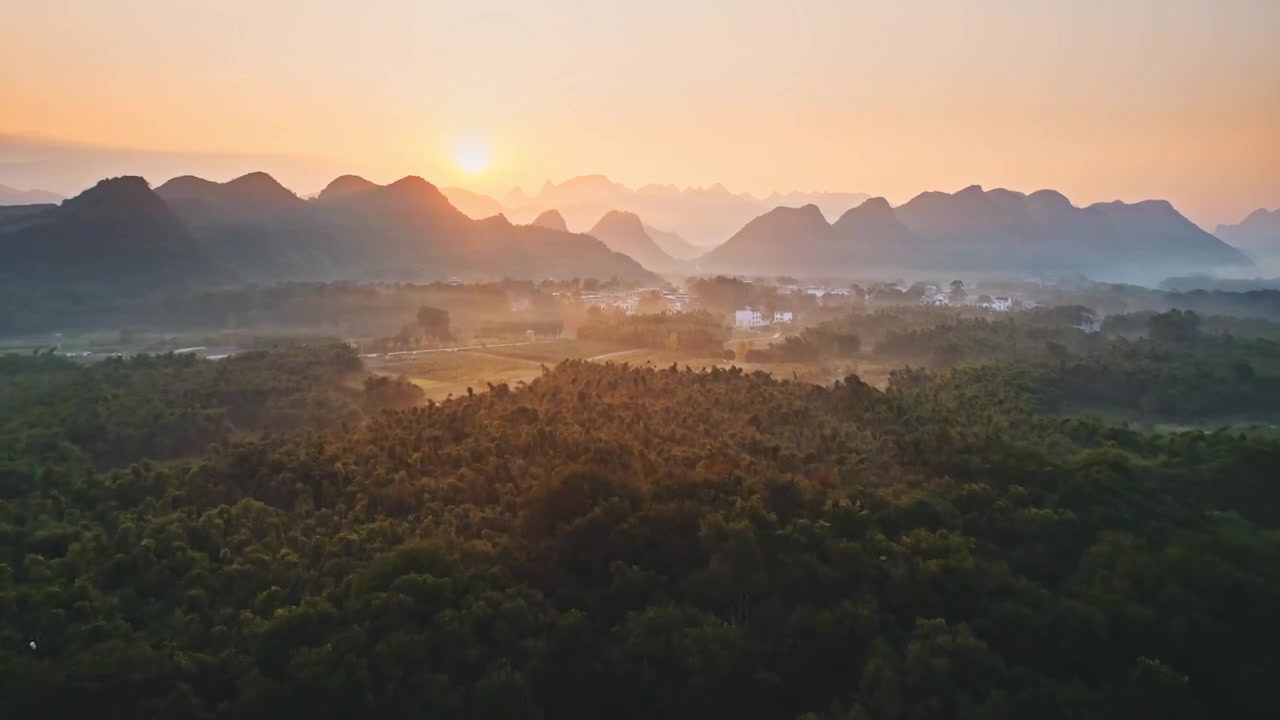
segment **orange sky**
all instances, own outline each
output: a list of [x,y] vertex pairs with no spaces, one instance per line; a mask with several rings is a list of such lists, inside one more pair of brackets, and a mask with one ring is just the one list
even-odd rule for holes
[[[954,190],[972,183],[1026,190],[1054,187],[1078,202],[1165,197],[1202,225],[1237,220],[1253,208],[1280,206],[1280,3],[1276,0],[1119,0],[1107,3],[1060,0],[789,0],[694,0],[646,3],[603,0],[362,0],[82,0],[4,3],[0,16],[0,133],[35,132],[67,140],[170,151],[311,156],[382,181],[411,173],[492,193],[584,173],[604,173],[623,183],[725,184],[734,190],[816,189],[870,192],[900,202],[925,189]],[[464,173],[454,150],[463,141],[487,146],[493,162],[479,174]],[[298,172],[285,180],[302,192],[317,190],[328,178]]]

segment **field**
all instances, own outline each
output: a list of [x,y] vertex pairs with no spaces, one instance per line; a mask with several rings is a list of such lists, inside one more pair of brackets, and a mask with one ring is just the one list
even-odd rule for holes
[[264,349],[291,339],[315,343],[316,335],[306,335],[293,328],[282,326],[278,328],[260,328],[250,332],[203,332],[192,330],[167,332],[150,330],[126,331],[113,330],[17,335],[0,337],[0,354],[10,353],[29,354],[34,351],[45,351],[56,348],[57,353],[73,356],[99,359],[113,355],[160,354],[195,347],[207,348],[210,354],[227,354],[257,346]]
[[566,359],[576,359],[667,367],[674,363],[696,369],[738,366],[748,372],[765,371],[781,379],[794,379],[826,385],[850,374],[857,374],[870,384],[881,388],[887,384],[888,374],[901,364],[860,361],[830,362],[818,364],[752,363],[691,356],[680,352],[647,348],[621,349],[612,344],[572,339],[558,339],[517,344],[430,350],[408,353],[367,356],[363,359],[370,371],[378,375],[403,376],[424,390],[428,399],[439,401],[466,394],[468,386],[478,392],[487,388],[488,384],[529,382],[540,374],[542,366],[552,366]]
[[604,360],[622,357],[634,351],[619,350],[613,345],[566,339],[505,346],[456,348],[398,355],[391,354],[364,358],[367,366],[375,374],[405,377],[424,390],[428,399],[439,401],[466,394],[468,387],[477,391],[486,390],[488,384],[506,383],[512,385],[532,380],[540,374],[542,366],[552,366],[563,360],[580,358]]

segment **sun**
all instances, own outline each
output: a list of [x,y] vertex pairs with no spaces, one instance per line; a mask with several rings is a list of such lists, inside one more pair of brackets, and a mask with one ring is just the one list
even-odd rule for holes
[[465,172],[474,174],[482,171],[488,167],[491,161],[491,153],[488,145],[483,142],[475,140],[466,140],[456,143],[454,150],[455,162]]

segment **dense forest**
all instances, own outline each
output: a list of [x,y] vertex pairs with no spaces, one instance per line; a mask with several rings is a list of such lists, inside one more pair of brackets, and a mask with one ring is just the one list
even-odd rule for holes
[[165,459],[199,454],[212,444],[250,433],[293,430],[302,428],[335,429],[387,408],[408,407],[421,400],[419,391],[405,382],[387,377],[353,385],[345,381],[363,376],[361,362],[351,347],[340,344],[320,347],[286,347],[271,351],[251,351],[216,363],[188,354],[109,359],[84,366],[51,354],[0,356],[0,439],[9,471],[29,463],[81,461],[89,465],[114,466],[146,458]]
[[748,350],[745,361],[761,363],[809,363],[842,358],[863,358],[935,372],[955,370],[945,381],[967,388],[989,387],[996,393],[1006,383],[1034,387],[1039,410],[1050,413],[1114,410],[1133,411],[1146,418],[1208,421],[1231,414],[1280,414],[1280,324],[1265,319],[1222,316],[1202,317],[1190,311],[1147,312],[1108,316],[1100,322],[1092,310],[1079,306],[1042,307],[1008,314],[994,314],[968,308],[903,307],[848,314],[809,328],[763,349]]
[[676,312],[628,315],[620,311],[596,311],[588,314],[584,323],[577,328],[577,337],[584,340],[606,342],[630,349],[639,348],[663,349],[680,352],[696,357],[732,358],[733,352],[725,349],[725,344],[730,338],[730,330],[720,317],[710,311]]
[[1106,315],[1146,311],[1164,312],[1173,309],[1189,310],[1204,315],[1224,315],[1280,320],[1280,289],[1226,283],[1205,290],[1209,284],[1194,284],[1183,291],[1167,289],[1155,290],[1138,286],[1082,281],[1074,284],[1066,283],[1047,287],[1006,285],[1003,289],[1010,292],[1019,291],[1043,305],[1084,305]]
[[[0,711],[5,717],[880,718],[1274,718],[1280,576],[1279,440],[1232,432],[1145,433],[1095,420],[1045,414],[1040,363],[897,371],[884,391],[850,377],[827,388],[734,369],[704,371],[565,361],[530,383],[424,405],[391,391],[402,410],[377,411],[393,381],[359,383],[359,359],[342,347],[286,349],[213,362],[168,355],[77,366],[51,355],[5,358],[0,367]],[[1105,351],[1086,360],[1104,366],[1118,358]]]

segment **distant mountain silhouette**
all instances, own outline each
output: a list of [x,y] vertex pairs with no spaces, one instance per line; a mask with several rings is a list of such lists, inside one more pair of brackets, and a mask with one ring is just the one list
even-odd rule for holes
[[1233,225],[1223,224],[1217,227],[1215,235],[1229,243],[1269,262],[1280,262],[1280,209],[1269,211],[1262,208],[1251,213],[1239,223]]
[[1201,265],[1206,267],[1247,266],[1252,264],[1244,254],[1201,228],[1179,213],[1167,200],[1148,200],[1132,204],[1120,202],[1098,203],[1086,208],[1099,210],[1109,218],[1118,231],[1116,238],[1137,262],[1161,262],[1166,258],[1190,265]]
[[926,192],[895,209],[882,199],[873,199],[846,213],[833,225],[826,227],[816,206],[774,211],[758,218],[698,262],[705,269],[744,272],[780,272],[829,275],[869,269],[1019,273],[1046,272],[1080,272],[1101,277],[1152,277],[1208,268],[1244,267],[1251,264],[1247,257],[1190,222],[1165,201],[1101,203],[1080,209],[1056,191],[1044,190],[1029,195],[1002,189],[987,191],[973,185],[956,193]]
[[849,210],[857,207],[871,197],[866,193],[816,192],[793,191],[786,193],[775,192],[763,200],[766,205],[773,206],[797,207],[809,204],[817,205],[827,219],[838,218]]
[[951,267],[967,270],[994,268],[1023,271],[1053,270],[1060,271],[1085,271],[1094,267],[1130,261],[1126,249],[1118,244],[1117,230],[1104,214],[1096,210],[1076,208],[1060,193],[1046,190],[1028,195],[1002,189],[987,191],[975,185],[955,193],[925,192],[895,209],[893,214],[913,233],[924,240],[923,256],[901,255],[901,259],[915,264],[930,258]]
[[[165,179],[188,174],[209,178],[231,178],[256,169],[268,170],[277,178],[290,178],[300,182],[305,178],[332,177],[341,171],[335,161],[314,157],[294,156],[281,154],[146,150],[135,147],[106,145],[54,138],[43,134],[35,135],[0,131],[0,182],[16,187],[43,188],[67,195],[76,194],[102,178],[123,175],[135,175],[151,179],[157,184]],[[49,198],[39,202],[53,202],[62,198]]]
[[677,233],[665,231],[658,229],[646,224],[643,229],[666,254],[678,260],[691,260],[705,253],[706,248],[696,246],[690,243]]
[[476,219],[482,219],[505,213],[506,209],[499,201],[489,196],[458,187],[445,187],[440,190],[452,204],[467,216]]
[[306,202],[264,172],[253,172],[224,183],[219,183],[192,176],[183,176],[172,179],[156,188],[155,192],[177,210],[193,215],[208,214],[217,217],[231,212],[241,218],[255,218],[270,217],[298,209]]
[[311,201],[301,200],[264,174],[255,173],[224,184],[187,177],[174,179],[159,189],[216,261],[248,280],[267,281],[282,279],[420,281],[456,275],[473,278],[614,277],[651,283],[657,278],[632,259],[611,251],[595,238],[566,232],[555,238],[543,229],[515,226],[498,212],[477,221],[459,210],[438,187],[414,175],[383,186],[350,174],[335,179]]
[[250,280],[260,281],[318,274],[329,271],[329,267],[318,252],[286,229],[292,227],[295,217],[309,204],[265,173],[254,172],[221,184],[191,175],[174,178],[156,188],[156,193],[165,200],[184,223],[205,245],[210,256],[230,272]]
[[556,209],[550,209],[538,215],[531,224],[535,226],[542,227],[563,232],[568,232],[568,227],[562,215]]
[[648,284],[659,279],[631,258],[612,251],[595,237],[537,227],[514,226],[501,214],[475,221],[457,209],[437,187],[419,177],[407,177],[383,187],[352,175],[335,179],[313,200],[302,200],[264,173],[252,173],[223,184],[191,176],[176,177],[153,191],[141,177],[109,179],[62,205],[5,208],[0,214],[0,278],[56,288],[68,282],[78,286],[144,290],[168,286],[235,281],[331,280],[420,281],[456,276],[471,278],[615,277]]
[[167,203],[141,177],[122,177],[103,180],[90,189],[56,207],[11,219],[0,227],[0,275],[11,280],[50,287],[70,283],[81,289],[100,288],[129,293],[222,279],[222,275]]
[[900,221],[887,201],[882,196],[870,199],[843,213],[831,227],[837,244],[829,262],[842,265],[857,263],[889,266],[899,257],[905,254],[917,254],[924,251],[923,241]]
[[438,277],[470,271],[470,263],[462,258],[471,248],[477,222],[457,210],[435,186],[420,177],[410,176],[381,187],[360,178],[344,177],[332,182],[290,227],[291,233],[307,237],[342,275],[365,279],[410,280],[430,275],[432,268],[439,268]]
[[682,264],[664,252],[658,244],[647,234],[639,217],[633,213],[618,211],[609,211],[589,230],[587,234],[600,240],[612,250],[628,255],[648,269],[658,272],[670,272],[682,269]]
[[515,187],[504,196],[502,202],[508,208],[520,208],[532,202],[532,199],[520,186]]
[[30,205],[41,204],[54,204],[62,201],[64,197],[53,192],[37,189],[23,191],[4,185],[0,183],[0,206]]
[[753,219],[724,243],[706,254],[698,262],[699,268],[738,273],[815,273],[826,264],[835,244],[835,234],[818,207],[811,204],[797,208],[779,207]]
[[536,197],[536,201],[556,205],[572,205],[585,201],[596,201],[619,197],[631,193],[628,189],[611,181],[607,176],[597,174],[569,178],[558,185],[548,181]]
[[[651,184],[632,189],[617,183],[602,175],[586,175],[568,179],[559,184],[548,181],[537,194],[530,196],[518,188],[512,190],[504,199],[509,216],[526,223],[544,210],[557,208],[572,227],[586,227],[608,211],[617,210],[635,213],[647,223],[677,234],[697,247],[709,248],[741,228],[747,221],[775,207],[770,201],[728,191],[722,184],[681,189],[673,185]],[[806,193],[818,198],[833,217],[866,199],[863,195],[840,193]]]

